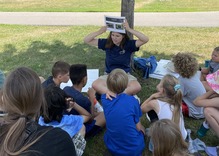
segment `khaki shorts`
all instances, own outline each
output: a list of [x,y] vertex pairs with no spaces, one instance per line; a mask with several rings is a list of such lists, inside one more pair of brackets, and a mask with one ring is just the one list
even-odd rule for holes
[[[127,73],[129,82],[133,80],[135,80],[138,81],[136,80],[138,79],[129,73]],[[107,80],[108,74],[106,73],[103,74],[105,75],[100,76],[99,79]]]

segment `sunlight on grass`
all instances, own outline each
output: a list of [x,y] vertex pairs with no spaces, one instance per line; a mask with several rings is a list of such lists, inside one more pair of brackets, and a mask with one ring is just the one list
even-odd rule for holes
[[[34,12],[32,11],[41,12],[121,12],[121,0],[88,0],[90,1],[84,0],[61,0],[63,1],[57,0],[20,0],[0,0],[0,11],[4,11],[8,12],[9,11],[16,12],[14,11],[25,12]],[[135,0],[135,12],[175,12],[208,11],[219,11],[219,0]]]

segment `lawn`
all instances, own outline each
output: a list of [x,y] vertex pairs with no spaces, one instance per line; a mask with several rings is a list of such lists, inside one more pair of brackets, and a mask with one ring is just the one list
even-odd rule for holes
[[[104,68],[104,53],[94,47],[89,46],[83,43],[83,37],[87,34],[99,28],[95,26],[68,26],[64,27],[58,26],[29,26],[7,25],[0,25],[0,36],[1,40],[0,45],[0,68],[6,75],[12,70],[20,66],[26,66],[31,68],[41,76],[48,77],[51,73],[51,68],[54,62],[59,60],[63,60],[71,64],[78,63],[83,63],[87,64],[88,68],[99,68],[102,75]],[[148,57],[151,55],[155,55],[157,59],[170,59],[172,55],[178,52],[193,52],[202,67],[205,59],[209,59],[212,51],[214,47],[218,46],[219,28],[202,28],[158,27],[134,27],[138,30],[149,36],[150,41],[140,49],[136,56],[141,57]],[[6,11],[30,12],[91,12],[121,12],[121,0],[82,0],[78,1],[74,0],[36,0],[0,0],[0,12]],[[219,0],[135,0],[135,12],[175,12],[214,11],[219,11]],[[104,130],[100,135],[88,140],[84,156],[102,156],[106,149],[103,142]],[[139,73],[133,73],[138,79],[142,86],[142,90],[138,95],[142,102],[154,92],[159,80],[153,79],[143,79]],[[193,139],[197,137],[195,133],[199,127],[203,120],[196,120],[185,117],[185,122],[186,128],[192,129],[192,135]],[[219,139],[215,136],[214,132],[210,131],[207,136],[201,139],[209,146],[214,146],[219,145]],[[149,124],[144,115],[141,119],[144,126],[148,128]],[[144,154],[151,155],[146,148]],[[107,33],[101,36],[106,37]]]
[[[79,0],[41,0],[0,0],[0,11],[3,12],[17,12],[15,11],[22,12],[77,12],[121,12],[121,0]],[[206,11],[219,11],[219,0],[135,0],[135,12],[183,12]]]
[[[48,77],[51,73],[51,68],[54,62],[59,60],[63,60],[71,64],[78,63],[82,63],[87,64],[88,68],[99,68],[102,75],[104,68],[104,53],[94,47],[89,46],[83,43],[83,37],[87,34],[98,29],[96,26],[68,26],[64,27],[60,26],[29,26],[7,25],[0,25],[0,36],[1,40],[0,45],[0,69],[4,71],[6,75],[15,68],[21,66],[26,66],[31,68],[41,76]],[[202,66],[205,59],[209,59],[212,51],[214,47],[218,46],[218,44],[219,28],[202,28],[158,27],[135,27],[135,29],[140,31],[149,36],[150,41],[140,49],[136,56],[141,57],[148,57],[151,55],[155,55],[158,60],[162,58],[166,59],[170,59],[172,55],[178,52],[193,52],[201,65]],[[84,155],[94,156],[103,155],[105,148],[103,141],[103,131],[101,134],[92,139],[88,140],[87,147]],[[155,88],[159,81],[154,79],[142,79],[140,73],[132,73],[137,76],[142,86],[142,90],[138,95],[142,102],[153,93],[155,92]],[[185,119],[186,128],[192,129],[192,137],[196,138],[195,132],[199,127],[203,120],[197,120],[186,118]],[[208,146],[214,146],[219,145],[219,140],[211,130],[207,136],[202,139]],[[145,118],[145,115],[141,119],[145,127],[149,127],[149,124]],[[108,33],[102,35],[102,37],[106,37]],[[150,155],[146,149],[145,154]]]

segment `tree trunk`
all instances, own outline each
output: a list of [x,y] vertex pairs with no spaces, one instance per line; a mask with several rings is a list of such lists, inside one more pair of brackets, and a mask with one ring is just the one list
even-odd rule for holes
[[[128,21],[130,28],[133,28],[134,26],[134,10],[135,0],[122,0],[121,9],[121,16],[127,17],[126,18],[127,22]],[[133,37],[133,35],[129,33],[128,32],[128,36],[130,37],[131,40]]]

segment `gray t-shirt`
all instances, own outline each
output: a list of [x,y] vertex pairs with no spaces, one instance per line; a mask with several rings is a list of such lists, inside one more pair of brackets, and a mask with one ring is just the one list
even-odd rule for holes
[[200,80],[200,74],[198,71],[194,76],[188,79],[189,78],[184,78],[180,76],[179,79],[181,87],[181,88],[183,95],[183,100],[187,105],[189,109],[189,116],[197,119],[204,118],[203,109],[203,107],[199,107],[194,105],[193,103],[194,99],[195,99],[199,96],[200,96],[207,92],[206,91],[201,81]]

